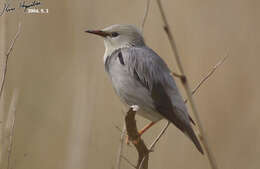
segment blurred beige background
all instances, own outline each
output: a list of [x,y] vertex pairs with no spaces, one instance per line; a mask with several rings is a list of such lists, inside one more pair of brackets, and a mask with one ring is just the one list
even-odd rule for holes
[[[20,91],[17,102],[14,144],[11,160],[11,169],[86,169],[114,168],[120,135],[115,125],[122,126],[123,122],[122,106],[115,94],[104,70],[103,59],[104,48],[102,39],[84,33],[85,29],[103,28],[111,24],[122,23],[140,25],[143,17],[145,0],[122,0],[108,1],[104,0],[68,1],[60,1],[42,0],[42,5],[37,8],[49,9],[49,14],[25,14],[20,10],[0,17],[0,36],[1,62],[3,62],[3,54],[7,49],[17,29],[18,20],[22,20],[22,27],[21,34],[9,59],[6,83],[4,90],[4,96],[1,100],[1,123],[2,135],[1,142],[6,142],[9,138],[4,126],[6,122],[10,102],[14,89]],[[256,0],[218,0],[213,1],[201,0],[161,0],[177,43],[188,78],[193,86],[224,56],[229,48],[230,57],[200,89],[195,98],[202,122],[206,129],[210,144],[221,169],[260,169],[260,136],[259,115],[260,85],[259,73],[260,33],[259,12],[260,2]],[[199,154],[189,139],[188,139],[172,125],[150,156],[150,169],[205,169],[209,168],[207,159]],[[144,32],[146,43],[165,59],[170,67],[177,72],[176,64],[165,34],[162,28],[162,23],[156,2],[152,1],[150,10]],[[165,121],[162,121],[144,135],[145,142],[150,143],[160,130]],[[136,160],[136,153],[133,148],[126,147],[124,153],[134,164]],[[1,165],[3,169],[7,167],[7,157],[5,152]],[[138,117],[138,124],[141,128],[147,122]],[[122,161],[122,168],[126,169],[131,168],[126,162]],[[185,94],[179,84],[183,95]],[[19,3],[13,0],[13,4]],[[4,2],[1,2],[0,10]],[[2,153],[6,149],[2,147]]]

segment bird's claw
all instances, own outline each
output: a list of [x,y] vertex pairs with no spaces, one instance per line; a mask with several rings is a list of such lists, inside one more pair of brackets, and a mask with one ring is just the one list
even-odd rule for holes
[[133,111],[137,112],[140,108],[138,105],[131,105],[133,106],[129,106],[131,107]]
[[[138,143],[140,139],[140,136],[138,139],[130,141],[133,143],[134,144],[138,144]],[[126,144],[129,145],[130,145],[130,142],[129,136],[126,136]]]

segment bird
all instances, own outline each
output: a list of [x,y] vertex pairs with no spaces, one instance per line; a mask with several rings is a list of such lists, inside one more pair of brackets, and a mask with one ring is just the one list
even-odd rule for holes
[[157,53],[147,46],[140,30],[135,25],[121,24],[115,24],[99,30],[86,30],[85,32],[98,35],[104,39],[105,51],[103,59],[104,61],[105,70],[110,78],[113,87],[116,93],[124,104],[131,107],[134,106],[138,106],[137,114],[151,121],[152,122],[140,132],[140,135],[154,124],[162,119],[165,119],[172,123],[192,141],[200,153],[204,154],[203,149],[192,127],[195,123],[189,115],[183,99],[178,89],[175,81],[166,63]]

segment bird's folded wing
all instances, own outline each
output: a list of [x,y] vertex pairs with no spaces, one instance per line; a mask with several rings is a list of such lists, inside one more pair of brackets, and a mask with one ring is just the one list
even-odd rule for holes
[[183,100],[178,90],[175,82],[173,78],[170,74],[171,73],[168,67],[164,61],[153,51],[147,47],[135,47],[131,48],[125,48],[121,49],[122,56],[125,63],[128,67],[129,71],[133,77],[143,85],[149,91],[153,101],[155,107],[158,112],[167,119],[175,124],[179,129],[184,130],[186,124],[189,125],[189,116]]

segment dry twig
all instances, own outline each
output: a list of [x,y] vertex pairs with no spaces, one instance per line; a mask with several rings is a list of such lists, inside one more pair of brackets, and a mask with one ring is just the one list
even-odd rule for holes
[[18,96],[18,92],[19,91],[15,90],[14,91],[9,108],[8,117],[6,127],[9,131],[10,129],[9,138],[9,144],[7,154],[7,169],[10,169],[11,160],[12,150],[13,152],[14,135],[15,126],[16,114],[16,107]]
[[152,152],[155,146],[166,131],[169,126],[170,122],[168,120],[166,124],[164,127],[156,138],[153,142],[149,147],[149,151]]
[[169,28],[169,25],[167,20],[160,0],[157,0],[157,2],[161,15],[162,19],[164,23],[164,29],[166,33],[171,46],[172,50],[174,53],[176,60],[178,66],[181,74],[184,78],[181,78],[181,81],[183,85],[185,90],[188,97],[188,101],[189,101],[196,120],[199,131],[201,135],[201,140],[204,146],[206,153],[207,156],[212,169],[217,169],[217,163],[210,148],[204,129],[200,120],[199,115],[192,97],[192,94],[189,83],[188,82],[185,75],[184,70],[181,63],[179,54],[172,34]]
[[[207,74],[196,86],[192,91],[192,95],[194,95],[204,82],[206,82],[210,76],[212,76],[215,71],[216,71],[218,67],[222,65],[228,56],[227,54],[226,56],[219,61]],[[153,149],[157,143],[163,135],[167,129],[170,123],[171,122],[167,121],[164,128],[163,128],[159,134],[153,142],[149,147],[149,150],[152,151],[153,151]],[[186,104],[188,100],[186,99],[184,101]]]
[[[192,93],[193,95],[205,81],[216,71],[218,67],[222,65],[224,63],[228,56],[228,52],[225,57],[220,60],[208,73],[198,84],[193,90]],[[189,100],[185,99],[185,103]]]
[[14,45],[20,34],[21,30],[21,22],[19,22],[18,27],[18,29],[14,37],[11,42],[11,44],[6,54],[5,55],[5,61],[3,65],[3,72],[1,81],[0,90],[0,99],[2,96],[3,89],[5,82],[6,78],[7,68],[9,56],[11,53],[14,47]]
[[146,5],[144,15],[142,21],[141,27],[141,31],[143,32],[145,23],[146,22],[149,11],[150,3],[151,0],[147,0],[146,3]]
[[129,165],[136,169],[136,166],[129,161],[126,157],[122,155],[121,158],[125,160]]
[[149,151],[144,142],[140,137],[140,136],[137,129],[135,117],[136,111],[133,110],[133,108],[130,108],[125,117],[125,120],[126,130],[128,134],[129,140],[132,142],[138,153],[138,160],[137,167],[135,168],[142,169],[148,169]]
[[120,145],[119,145],[117,157],[116,162],[116,169],[120,169],[121,161],[121,157],[124,157],[121,155],[123,151],[124,139],[125,134],[126,130],[125,124],[124,123],[123,128],[121,132],[120,141]]

